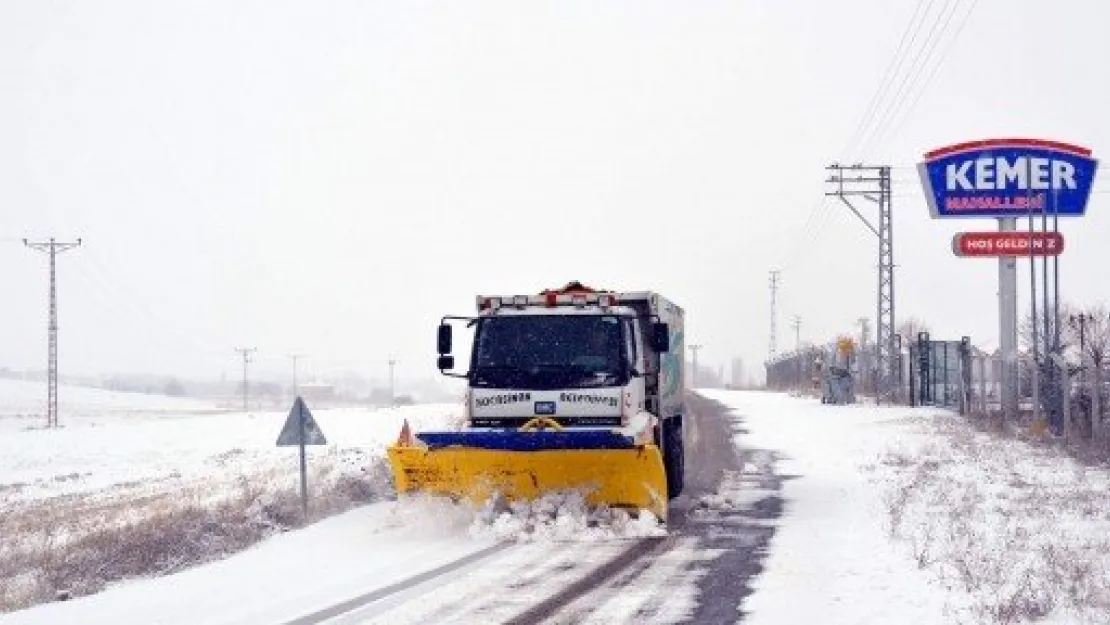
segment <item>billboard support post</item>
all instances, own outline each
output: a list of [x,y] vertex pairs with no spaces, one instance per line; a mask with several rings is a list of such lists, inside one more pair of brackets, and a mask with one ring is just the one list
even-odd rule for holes
[[[1017,345],[1017,284],[1016,257],[1010,256],[999,257],[999,318],[1000,338],[999,342],[1003,362],[1001,406],[1004,420],[1012,423],[1017,416],[1018,406]],[[998,218],[999,232],[1015,231],[1017,226],[1015,218]]]

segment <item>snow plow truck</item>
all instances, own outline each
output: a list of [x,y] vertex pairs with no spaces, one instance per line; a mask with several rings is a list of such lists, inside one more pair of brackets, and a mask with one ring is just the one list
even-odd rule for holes
[[[575,281],[561,288],[545,290],[536,295],[478,296],[476,316],[443,316],[437,332],[438,367],[443,374],[467,379],[466,408],[467,427],[457,431],[410,432],[406,423],[396,444],[387,449],[398,493],[425,492],[481,503],[496,495],[510,501],[529,501],[555,491],[580,490],[588,504],[649,511],[665,523],[669,501],[682,492],[684,468],[684,350],[682,309],[656,293],[599,291]],[[456,372],[452,346],[453,328],[462,323],[474,330],[467,372]]]

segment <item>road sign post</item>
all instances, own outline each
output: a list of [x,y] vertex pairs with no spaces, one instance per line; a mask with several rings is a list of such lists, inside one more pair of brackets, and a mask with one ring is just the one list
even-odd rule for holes
[[302,512],[306,521],[308,517],[308,499],[306,445],[327,445],[325,437],[302,398],[297,396],[277,441],[277,446],[299,446],[300,491],[302,506]]

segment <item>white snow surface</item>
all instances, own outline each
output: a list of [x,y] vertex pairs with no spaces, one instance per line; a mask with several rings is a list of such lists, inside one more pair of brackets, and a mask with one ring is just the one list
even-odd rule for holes
[[[289,412],[217,412],[213,404],[197,400],[73,387],[61,387],[60,428],[50,430],[42,428],[41,410],[43,384],[0,379],[0,504],[97,491],[115,486],[151,484],[163,489],[167,483],[193,483],[202,479],[224,479],[257,473],[263,468],[296,467],[296,448],[277,448],[275,442]],[[456,427],[461,405],[443,404],[398,407],[393,409],[347,408],[312,411],[329,444],[307,449],[310,456],[333,453],[342,448],[357,448],[372,455],[384,455],[383,449],[396,438],[406,418],[414,429]]]
[[121,583],[101,593],[66,602],[56,602],[1,616],[3,625],[53,625],[72,622],[87,625],[118,625],[123,622],[155,625],[222,624],[270,624],[286,622],[379,587],[384,586],[484,548],[491,543],[466,537],[468,516],[455,515],[454,506],[425,502],[419,505],[385,502],[349,511],[294,532],[277,535],[252,548],[223,560],[164,577]]

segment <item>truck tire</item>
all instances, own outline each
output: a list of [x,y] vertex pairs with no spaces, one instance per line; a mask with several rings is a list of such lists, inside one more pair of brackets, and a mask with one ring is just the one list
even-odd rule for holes
[[673,499],[681,494],[684,484],[684,445],[682,421],[682,416],[677,416],[664,421],[663,428],[663,442],[664,462],[667,481],[668,498]]

